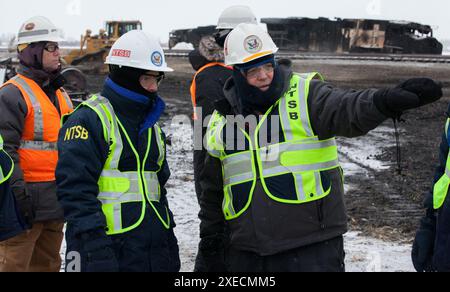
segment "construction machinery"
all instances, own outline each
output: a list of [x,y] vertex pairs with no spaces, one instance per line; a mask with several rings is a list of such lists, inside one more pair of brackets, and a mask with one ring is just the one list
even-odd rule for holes
[[8,58],[4,59],[0,59],[0,86],[7,81],[16,75],[16,71],[12,64],[12,58]]
[[67,55],[63,57],[67,65],[76,66],[84,66],[83,71],[89,70],[90,72],[104,73],[107,68],[103,64],[114,42],[126,33],[132,30],[142,30],[142,23],[139,21],[107,21],[104,29],[100,30],[98,35],[93,35],[92,30],[88,29],[85,34],[86,35],[81,36],[80,44],[80,48],[75,50],[70,51]]

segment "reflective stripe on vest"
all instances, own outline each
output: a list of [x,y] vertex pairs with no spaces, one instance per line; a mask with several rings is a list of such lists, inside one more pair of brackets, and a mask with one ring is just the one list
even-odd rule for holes
[[38,84],[31,79],[19,74],[7,82],[3,86],[10,84],[19,89],[27,105],[27,114],[21,139],[21,145],[18,151],[20,162],[24,175],[25,182],[46,182],[55,180],[55,171],[58,157],[57,150],[57,143],[60,126],[61,115],[69,114],[73,109],[70,98],[64,90],[56,90],[56,97],[58,100],[59,112],[46,94]]
[[[327,190],[323,189],[320,172],[340,168],[338,157],[337,144],[335,138],[321,141],[315,135],[310,122],[308,108],[309,85],[311,80],[319,75],[315,72],[307,75],[294,75],[291,81],[291,90],[272,107],[260,122],[253,138],[241,130],[248,139],[251,150],[229,155],[224,151],[223,134],[227,120],[217,112],[215,112],[208,128],[207,137],[209,154],[221,160],[223,169],[224,193],[223,209],[227,220],[236,219],[244,213],[250,205],[257,178],[261,178],[261,182],[267,195],[275,201],[288,204],[301,204],[319,200],[329,195],[331,188]],[[259,147],[259,131],[276,106],[279,110],[282,129],[286,142],[264,147]],[[295,183],[296,199],[290,200],[278,197],[272,194],[268,185],[269,179],[291,174]],[[233,187],[243,184],[252,184],[252,190],[248,197],[247,205],[241,210],[237,210],[233,203],[233,198],[242,198],[248,194],[233,194]]]
[[[146,203],[149,202],[159,219],[166,229],[170,229],[170,219],[167,208],[166,213],[167,223],[162,217],[152,202],[160,202],[161,196],[161,191],[158,176],[158,172],[151,172],[142,170],[147,160],[151,146],[152,134],[152,128],[148,132],[148,142],[146,154],[143,163],[141,167],[141,160],[125,129],[116,115],[112,106],[107,99],[101,96],[94,96],[89,100],[85,102],[80,106],[87,106],[96,112],[102,122],[105,141],[109,142],[110,146],[110,152],[99,180],[99,193],[98,198],[102,204],[102,209],[107,221],[108,229],[107,235],[121,234],[128,232],[136,228],[141,224],[145,217]],[[135,155],[137,164],[137,171],[127,172],[120,172],[119,165],[124,147],[122,135],[120,129],[122,130],[127,142]],[[123,227],[122,220],[122,207],[129,203],[142,203],[142,211],[139,220],[131,226],[127,227]],[[165,159],[165,146],[162,139],[162,132],[159,126],[155,124],[154,129],[157,134],[155,138],[158,149],[159,155],[157,163],[161,169]]]
[[6,170],[2,169],[2,167],[0,167],[0,184],[1,184],[8,180],[11,176],[14,169],[14,163],[10,156],[4,151],[3,146],[3,139],[1,135],[0,136],[0,153],[2,153],[8,157],[10,159],[11,163],[11,168]]
[[227,66],[223,63],[218,62],[214,62],[206,65],[199,69],[194,76],[190,89],[191,98],[193,107],[193,118],[194,120],[198,120],[197,109],[197,98],[196,87],[197,89],[196,80],[197,76],[206,69],[212,67],[216,66],[220,66],[230,70],[234,70],[231,68],[233,67]]
[[[433,194],[434,204],[434,209],[437,210],[441,208],[443,206],[448,194],[450,183],[450,154],[449,152],[446,164],[445,172],[443,175],[439,180],[434,186]],[[450,147],[449,132],[450,119],[448,119],[446,124],[445,131],[447,142]]]

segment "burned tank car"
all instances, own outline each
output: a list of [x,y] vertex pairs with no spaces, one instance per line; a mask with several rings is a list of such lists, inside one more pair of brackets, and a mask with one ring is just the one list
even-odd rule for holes
[[331,20],[327,18],[312,19],[308,18],[265,18],[260,21],[267,25],[268,31],[278,46],[283,50],[310,52],[339,53],[350,53],[425,54],[438,55],[442,54],[443,46],[433,35],[433,31],[430,26],[417,23],[394,21],[363,19],[339,19]]
[[169,48],[171,49],[176,46],[176,44],[184,42],[193,44],[195,48],[198,48],[201,39],[205,36],[213,35],[216,30],[216,26],[203,26],[192,29],[188,29],[174,30],[170,33],[169,42]]

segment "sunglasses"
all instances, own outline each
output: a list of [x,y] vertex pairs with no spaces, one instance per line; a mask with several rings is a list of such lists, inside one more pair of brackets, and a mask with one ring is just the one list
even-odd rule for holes
[[48,52],[53,53],[57,51],[58,49],[59,51],[59,45],[57,44],[48,44],[44,47],[44,51],[45,50]]

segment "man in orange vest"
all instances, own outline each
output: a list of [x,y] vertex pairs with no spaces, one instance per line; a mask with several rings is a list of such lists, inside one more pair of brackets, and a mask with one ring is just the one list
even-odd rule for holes
[[18,54],[20,65],[17,76],[11,79],[0,88],[0,132],[4,139],[4,147],[17,165],[11,177],[11,186],[17,201],[19,210],[28,228],[27,232],[0,243],[0,272],[59,272],[61,264],[60,251],[63,236],[64,214],[58,203],[56,194],[55,171],[58,157],[57,144],[61,117],[73,110],[70,98],[62,88],[64,81],[62,77],[58,42],[62,40],[59,30],[45,17],[33,17],[23,24],[18,34]]
[[[224,99],[223,89],[227,80],[232,77],[232,68],[224,65],[224,52],[223,47],[227,36],[235,27],[241,23],[250,23],[257,24],[257,19],[249,7],[237,5],[227,8],[221,15],[217,27],[217,31],[214,36],[205,36],[200,42],[199,48],[190,53],[189,57],[192,67],[197,71],[193,79],[191,87],[191,97],[194,110],[193,117],[196,125],[195,129],[194,142],[195,146],[194,153],[194,170],[196,193],[200,203],[201,202],[202,190],[199,179],[207,153],[203,146],[203,137],[205,136],[207,123],[204,123],[205,119],[213,113],[215,109],[215,101]],[[201,210],[199,217],[202,221],[201,238],[195,269],[196,272],[225,272],[227,268],[210,260],[217,257],[208,255],[214,255],[219,251],[225,250],[215,243],[224,241],[218,238],[223,236],[227,237],[227,232],[223,221],[224,233],[217,236],[217,238],[206,237],[202,236],[203,231],[209,229],[203,223]],[[202,210],[208,206],[200,206]]]

